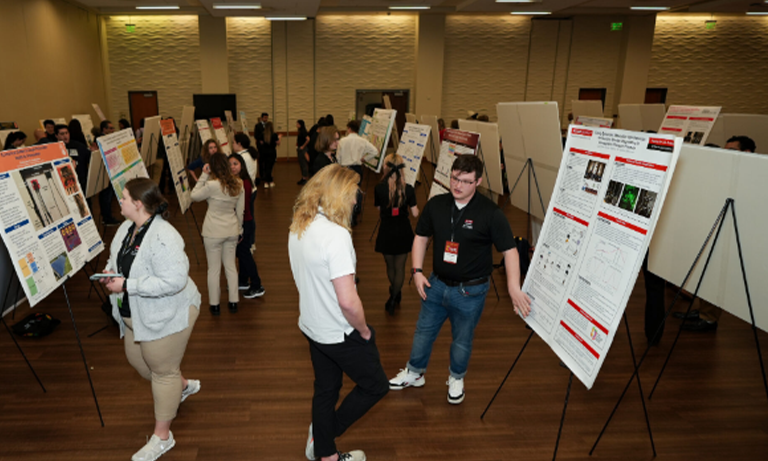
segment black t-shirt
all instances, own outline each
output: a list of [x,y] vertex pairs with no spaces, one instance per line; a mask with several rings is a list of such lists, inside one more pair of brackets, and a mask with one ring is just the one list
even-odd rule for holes
[[300,131],[297,136],[297,148],[301,148],[307,140],[308,136],[308,132],[306,131]]
[[[425,207],[416,227],[416,235],[424,237],[433,237],[433,270],[438,276],[455,281],[468,281],[491,275],[493,268],[492,244],[500,253],[517,247],[509,224],[501,209],[488,198],[477,193],[462,210],[458,210],[451,192],[431,198]],[[455,226],[453,241],[459,244],[457,263],[453,264],[444,261],[446,242],[451,241],[452,229],[452,216]]]
[[[380,207],[380,213],[382,218],[385,218],[393,216],[393,212],[389,205],[390,201],[389,194],[389,184],[384,182],[383,182],[376,185],[374,191],[374,206]],[[405,199],[402,203],[397,212],[397,216],[403,215],[406,220],[408,220],[409,209],[417,205],[417,201],[413,187],[409,185],[406,185],[405,190]]]
[[310,175],[312,176],[322,169],[324,167],[331,164],[336,162],[335,156],[329,159],[327,155],[319,153],[310,166]]
[[85,191],[87,180],[88,171],[90,160],[91,152],[86,145],[74,140],[70,140],[70,144],[66,144],[66,148],[71,158],[77,163],[76,168],[76,172],[81,188]]
[[[146,233],[154,218],[153,216],[141,226],[132,242],[131,238],[136,227],[135,223],[130,227],[122,244],[117,259],[117,267],[118,271],[125,279],[129,278],[131,268]],[[118,305],[121,316],[125,318],[130,318],[131,314],[129,304],[129,297],[128,293],[123,293],[122,299],[120,299]]]

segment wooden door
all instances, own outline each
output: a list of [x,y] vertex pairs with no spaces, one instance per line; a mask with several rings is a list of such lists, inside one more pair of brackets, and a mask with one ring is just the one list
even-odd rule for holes
[[661,104],[666,103],[667,88],[647,88],[645,96],[645,104]]
[[159,115],[159,111],[157,91],[129,91],[129,100],[131,123],[134,130],[138,129],[140,127],[140,123],[144,118]]

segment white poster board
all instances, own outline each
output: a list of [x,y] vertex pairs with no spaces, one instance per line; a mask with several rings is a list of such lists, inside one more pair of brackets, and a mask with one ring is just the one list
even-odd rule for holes
[[[523,169],[528,158],[532,160],[536,175],[530,174],[531,181],[530,214],[540,220],[544,219],[545,210],[548,206],[562,158],[562,139],[558,107],[556,102],[522,102],[518,103],[497,103],[498,124],[502,142],[508,181],[511,193],[510,198],[512,205],[523,211],[528,211],[528,171]],[[541,193],[544,209],[542,209],[536,189],[537,183]],[[517,187],[512,191],[518,177],[521,177]]]
[[719,115],[706,142],[715,144],[720,147],[724,147],[728,139],[733,136],[746,136],[752,139],[756,144],[756,152],[765,154],[768,153],[768,115],[756,114],[719,114]]
[[210,120],[213,131],[220,146],[222,153],[229,155],[231,154],[231,150],[228,138],[220,118],[213,118]]
[[479,149],[479,153],[484,163],[485,170],[483,175],[484,179],[480,187],[487,189],[496,194],[502,195],[504,194],[502,178],[499,136],[498,125],[495,123],[484,122],[473,120],[459,120],[459,126],[462,130],[479,133],[481,137]]
[[480,143],[480,134],[460,130],[450,129],[446,129],[441,147],[440,156],[435,170],[429,198],[446,193],[450,192],[450,180],[453,163],[455,159],[455,155],[477,155],[478,148]]
[[181,121],[179,128],[179,143],[182,156],[184,163],[189,157],[189,150],[191,146],[191,141],[194,134],[194,118],[195,106],[183,106]]
[[[107,166],[107,170],[114,190],[119,200],[121,200],[125,183],[134,178],[139,177],[150,177],[138,150],[132,129],[127,128],[108,135],[102,136],[97,139],[97,143],[104,161]],[[145,129],[148,123],[149,122],[145,122]]]
[[101,123],[107,119],[104,114],[100,107],[97,103],[92,103],[92,106],[95,112],[99,118]]
[[109,176],[104,165],[103,159],[99,151],[92,151],[88,172],[86,190],[85,194],[86,198],[90,198],[107,188],[110,184]]
[[422,125],[411,123],[406,123],[397,153],[397,154],[403,158],[405,165],[405,170],[404,174],[406,183],[415,187],[415,184],[418,179],[421,163],[428,140],[431,129],[428,125]]
[[[677,286],[682,286],[684,278],[694,261],[727,198],[733,198],[747,277],[757,326],[764,331],[768,331],[768,284],[764,283],[768,275],[768,247],[765,243],[765,233],[768,228],[768,216],[765,212],[765,204],[768,200],[768,191],[764,186],[768,171],[768,157],[758,154],[683,144],[674,181],[668,195],[664,209],[659,219],[658,230],[651,244],[649,259],[649,270]],[[751,324],[735,237],[733,219],[729,209],[700,289],[698,296]],[[683,289],[694,292],[711,247],[711,241]]]
[[440,143],[440,133],[437,116],[429,115],[421,115],[421,123],[429,125],[431,127],[430,140],[428,145],[426,158],[428,158],[431,163],[436,164],[439,157]]
[[374,114],[369,125],[367,125],[364,134],[360,134],[378,148],[380,154],[372,158],[363,160],[364,165],[377,172],[380,172],[385,158],[390,136],[395,122],[396,110],[378,108],[374,110]]
[[670,134],[681,137],[685,143],[700,145],[705,145],[710,132],[722,107],[688,106],[678,106],[670,106],[658,132],[662,134]]
[[665,104],[619,104],[618,108],[619,118],[619,128],[634,131],[657,131],[662,123],[666,113],[666,108]]
[[91,132],[94,126],[91,118],[90,114],[74,114],[71,118],[80,121],[82,131],[86,140],[88,146],[90,147],[94,140],[93,136]]
[[141,157],[146,165],[153,165],[157,159],[159,145],[161,141],[160,128],[161,115],[150,117],[145,118],[144,132],[142,137],[143,139],[141,146]]
[[191,204],[191,196],[190,187],[184,160],[178,140],[173,120],[169,119],[160,122],[162,130],[162,139],[164,143],[169,168],[175,188],[177,197],[179,201],[181,213],[184,214]]
[[582,116],[577,116],[572,124],[579,126],[585,126],[603,128],[612,128],[613,124],[613,119],[607,118],[598,117]]
[[600,118],[604,117],[604,113],[603,102],[600,100],[572,100],[572,113],[574,120],[579,116],[596,117]]
[[419,123],[417,118],[415,114],[410,113],[406,113],[405,115],[406,119],[406,122],[410,123],[417,124]]
[[674,171],[682,142],[676,137],[599,128],[586,128],[571,125],[555,188],[523,288],[532,301],[530,316],[525,320],[587,388],[591,388],[606,357],[633,289]]
[[196,127],[202,144],[203,144],[210,139],[212,139],[212,135],[209,124],[207,120],[195,120]]
[[67,153],[64,144],[59,142],[33,146],[10,151],[0,159],[0,201],[3,205],[0,215],[0,232],[22,287],[32,308],[103,250],[104,246],[76,176],[74,166]]

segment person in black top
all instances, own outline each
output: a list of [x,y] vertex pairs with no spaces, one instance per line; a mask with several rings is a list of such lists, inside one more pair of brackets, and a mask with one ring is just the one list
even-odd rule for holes
[[3,149],[3,150],[16,149],[24,146],[24,143],[27,137],[26,134],[20,131],[12,132],[7,136]]
[[[308,132],[309,139],[309,143],[307,146],[307,152],[309,156],[308,163],[311,170],[313,164],[315,160],[318,155],[318,153],[315,147],[317,140],[319,130],[323,127],[327,125],[325,121],[325,117],[321,117],[316,124],[312,126]],[[311,171],[310,172],[311,177]]]
[[90,148],[88,141],[82,129],[82,126],[79,120],[73,118],[68,125],[68,129],[71,140],[76,141]]
[[307,148],[310,140],[308,132],[306,128],[304,120],[297,120],[296,126],[298,131],[296,147],[297,149],[297,155],[300,167],[302,178],[296,183],[299,185],[304,185],[309,178],[309,156],[307,152]]
[[415,217],[419,216],[415,192],[412,186],[405,183],[404,168],[404,160],[398,154],[390,154],[385,158],[383,169],[384,176],[381,182],[376,185],[374,192],[374,205],[379,209],[381,223],[376,241],[375,251],[383,254],[387,268],[387,274],[390,284],[390,295],[385,305],[385,309],[390,315],[394,315],[395,307],[401,301],[401,290],[405,275],[405,265],[413,243],[414,235],[408,215],[409,211]]
[[263,112],[254,127],[254,139],[256,142],[256,148],[259,153],[257,160],[258,168],[258,177],[255,182],[256,186],[260,184],[261,180],[264,176],[264,154],[263,149],[265,125],[269,120],[269,113]]
[[58,141],[64,142],[70,158],[75,162],[75,171],[84,196],[87,185],[87,179],[91,153],[87,146],[71,138],[68,126],[61,124],[55,126],[55,133]]
[[333,163],[336,163],[335,152],[338,146],[339,136],[337,128],[334,126],[324,126],[318,132],[317,141],[315,144],[315,149],[319,153],[310,167],[310,175],[313,176],[324,167]]
[[272,174],[277,155],[276,149],[280,142],[280,138],[278,134],[274,132],[273,123],[269,121],[265,123],[262,135],[263,139],[260,140],[259,149],[259,160],[262,161],[263,169],[259,172],[265,188],[271,188],[275,187],[274,179]]
[[[482,313],[493,266],[492,246],[503,253],[509,294],[512,300],[515,313],[525,318],[530,312],[530,300],[520,287],[519,256],[510,226],[505,216],[495,203],[475,191],[482,181],[483,162],[474,155],[457,155],[452,167],[450,182],[450,194],[437,195],[428,202],[418,223],[412,251],[413,279],[419,293],[423,300],[408,364],[396,377],[390,380],[390,388],[396,390],[411,386],[419,387],[424,385],[424,375],[431,353],[433,344],[445,320],[450,318],[453,338],[450,350],[450,375],[448,381],[448,403],[459,404],[464,400],[464,379],[471,354],[474,331]],[[429,237],[433,237],[433,272],[427,280],[422,269]]]
[[48,119],[43,122],[45,133],[45,143],[58,142],[56,138],[55,132],[55,128],[56,124],[53,120]]

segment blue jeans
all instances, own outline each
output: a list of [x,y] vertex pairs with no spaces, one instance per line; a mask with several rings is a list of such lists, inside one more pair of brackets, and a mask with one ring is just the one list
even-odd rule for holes
[[463,378],[466,374],[472,350],[474,331],[483,311],[486,295],[489,289],[489,281],[481,285],[448,287],[433,274],[428,278],[432,288],[424,286],[427,299],[422,302],[410,357],[407,367],[411,372],[424,373],[429,361],[433,345],[446,319],[451,320],[452,340],[450,351],[450,375],[457,379]]

